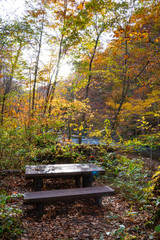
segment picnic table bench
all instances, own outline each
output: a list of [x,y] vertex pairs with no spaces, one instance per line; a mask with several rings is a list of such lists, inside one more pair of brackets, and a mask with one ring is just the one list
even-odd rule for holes
[[95,198],[95,203],[99,205],[102,205],[102,196],[111,196],[115,194],[114,190],[111,188],[107,186],[96,186],[94,187],[77,188],[69,189],[65,189],[55,190],[45,191],[29,192],[25,194],[24,200],[24,204],[31,204],[35,203],[36,205],[36,212],[38,217],[40,217],[43,215],[44,209],[44,203],[49,202],[65,201],[90,198]]
[[[95,198],[95,202],[100,205],[102,204],[102,196],[111,196],[115,193],[113,189],[107,186],[102,186],[92,187],[92,183],[94,179],[94,176],[98,176],[104,174],[105,170],[93,164],[57,164],[53,165],[27,165],[25,173],[27,179],[34,179],[34,192],[28,192],[24,194],[24,204],[36,204],[36,208],[37,216],[40,217],[43,215],[44,207],[44,203],[49,202],[66,201],[78,199]],[[42,191],[43,185],[43,178],[54,178],[56,177],[74,177],[76,181],[76,188],[70,189],[63,189],[46,191]],[[80,181],[82,177],[82,182]]]

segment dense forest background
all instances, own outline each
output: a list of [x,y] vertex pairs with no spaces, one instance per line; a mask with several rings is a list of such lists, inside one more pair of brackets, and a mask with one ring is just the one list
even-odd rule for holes
[[[114,140],[136,144],[159,145],[160,111],[160,77],[159,58],[160,36],[159,1],[154,0],[112,1],[94,0],[86,1],[66,0],[60,1],[43,0],[39,1],[25,1],[25,11],[19,16],[14,14],[0,19],[0,99],[1,159],[15,155],[23,158],[23,151],[31,150],[44,139],[57,139],[59,135],[66,140],[70,140],[73,135],[77,135],[80,143],[82,142],[82,136],[97,137],[108,143]],[[63,66],[66,61],[70,70],[70,75],[66,75]]]

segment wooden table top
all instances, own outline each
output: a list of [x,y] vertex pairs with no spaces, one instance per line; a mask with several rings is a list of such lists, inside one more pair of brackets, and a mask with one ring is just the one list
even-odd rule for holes
[[97,165],[90,163],[86,164],[64,164],[36,165],[26,165],[25,172],[25,174],[26,178],[30,179],[39,178],[49,178],[59,176],[57,177],[74,176],[86,176],[93,175],[91,176],[97,175],[101,175],[105,173],[105,170],[102,168],[97,166]]

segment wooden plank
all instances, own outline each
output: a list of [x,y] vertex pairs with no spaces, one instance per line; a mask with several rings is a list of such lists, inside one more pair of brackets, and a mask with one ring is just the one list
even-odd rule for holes
[[85,176],[90,175],[94,176],[106,174],[104,169],[93,164],[51,164],[49,165],[26,165],[25,175],[27,179],[44,178],[60,177],[71,176]]
[[97,186],[95,187],[78,188],[70,189],[56,190],[46,191],[28,192],[24,194],[24,202],[25,204],[36,203],[50,202],[61,201],[70,200],[87,198],[98,197],[107,196],[111,196],[115,194],[115,191],[111,188],[107,186]]

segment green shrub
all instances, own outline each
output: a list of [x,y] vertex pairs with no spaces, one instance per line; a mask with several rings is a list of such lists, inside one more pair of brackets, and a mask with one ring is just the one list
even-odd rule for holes
[[[22,210],[16,207],[13,207],[13,203],[16,198],[21,196],[20,194],[16,194],[9,196],[4,192],[1,192],[0,195],[0,239],[7,240],[17,239],[17,238],[21,233],[22,232],[21,225],[20,217],[22,212]],[[10,206],[10,203],[12,203],[12,206]]]
[[[51,158],[52,161],[54,157],[55,148],[55,144],[57,136],[56,134],[52,132],[48,132],[36,133],[34,130],[22,128],[18,127],[13,129],[6,129],[1,127],[0,130],[0,170],[11,169],[23,169],[26,164],[28,164],[33,161],[38,161],[47,160]],[[28,133],[31,132],[31,134]]]
[[111,183],[125,198],[131,201],[141,202],[140,201],[145,198],[145,193],[144,189],[147,187],[148,170],[144,168],[144,165],[142,161],[138,159],[134,158],[135,159],[130,159],[124,156],[120,156],[115,158],[113,158],[113,154],[109,154],[108,156],[104,158],[103,166],[105,167],[106,172],[105,179]]

